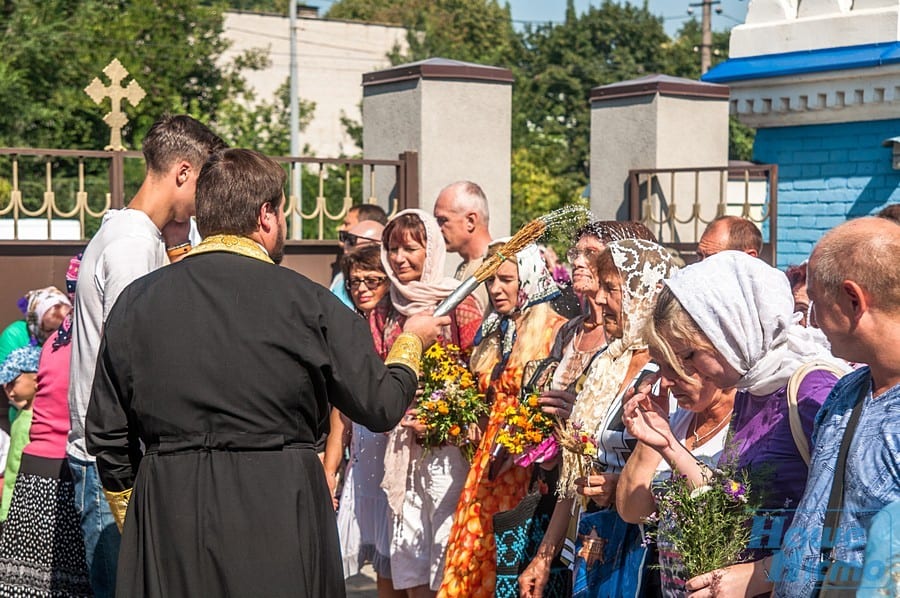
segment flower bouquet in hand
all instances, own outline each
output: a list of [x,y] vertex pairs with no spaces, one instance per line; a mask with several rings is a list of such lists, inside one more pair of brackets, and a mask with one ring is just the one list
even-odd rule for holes
[[474,454],[475,446],[470,442],[469,428],[489,412],[482,393],[478,392],[473,376],[466,367],[464,356],[459,347],[451,344],[443,345],[435,343],[424,354],[421,362],[423,393],[417,405],[416,416],[425,429],[423,444],[427,448],[448,444],[456,445],[470,462]]
[[558,444],[553,434],[555,426],[554,418],[544,413],[539,402],[540,394],[537,390],[532,390],[524,395],[518,403],[507,408],[502,415],[504,423],[497,436],[497,445],[503,447],[514,459],[515,464],[524,467],[551,459],[558,453]]
[[[555,434],[559,445],[565,450],[574,454],[577,458],[579,477],[586,477],[595,472],[594,464],[598,454],[599,440],[585,432],[581,423],[576,421],[568,420],[564,423],[555,427]],[[586,508],[588,498],[581,496],[582,508]]]
[[647,534],[658,543],[663,582],[683,587],[683,582],[695,576],[746,561],[745,551],[751,541],[751,527],[749,523],[761,504],[752,498],[750,484],[745,473],[737,471],[734,463],[729,463],[717,470],[704,469],[703,485],[694,487],[685,476],[674,472],[670,478],[657,486],[654,491],[657,498],[657,513],[648,519],[647,523],[656,525],[656,531]]

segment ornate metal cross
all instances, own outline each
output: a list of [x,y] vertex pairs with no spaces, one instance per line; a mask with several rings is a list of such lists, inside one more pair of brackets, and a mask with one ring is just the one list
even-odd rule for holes
[[110,86],[105,86],[97,76],[84,90],[98,105],[108,96],[111,101],[111,112],[107,113],[103,119],[111,129],[110,136],[110,144],[104,150],[122,151],[126,149],[122,143],[121,134],[122,127],[128,123],[128,119],[121,109],[121,100],[126,99],[135,107],[144,98],[145,92],[133,78],[126,88],[120,84],[129,74],[122,64],[115,58],[102,70],[110,79]]

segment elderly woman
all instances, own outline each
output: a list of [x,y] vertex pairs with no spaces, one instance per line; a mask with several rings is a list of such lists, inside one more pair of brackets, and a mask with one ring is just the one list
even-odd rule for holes
[[[596,438],[599,444],[593,466],[603,472],[583,478],[580,473],[582,456],[565,450],[558,490],[560,497],[537,555],[518,579],[523,597],[540,595],[549,578],[550,564],[561,548],[570,522],[576,491],[590,497],[601,508],[609,507],[614,501],[618,476],[637,441],[626,435],[622,420],[623,396],[635,383],[650,374],[655,374],[657,368],[651,362],[641,334],[658,290],[657,285],[675,269],[672,257],[667,250],[649,241],[630,239],[610,243],[598,257],[599,288],[597,303],[601,309],[602,324],[611,344],[595,359],[575,403],[571,416],[572,423],[584,434]],[[614,554],[618,547],[610,545],[609,550]]]
[[[372,432],[360,424],[351,422],[333,407],[324,463],[326,476],[333,493],[335,478],[345,450],[349,443],[349,462],[346,472],[337,517],[345,577],[356,575],[365,562],[371,563],[376,574],[378,594],[381,598],[405,594],[394,590],[391,579],[390,556],[392,517],[385,493],[380,487],[384,474],[384,456],[388,438],[385,434]],[[388,305],[390,284],[381,261],[381,250],[377,243],[357,247],[344,254],[341,265],[345,287],[357,312],[367,320],[378,305]]]
[[[838,378],[831,368],[841,368],[798,322],[789,283],[783,273],[742,252],[725,251],[684,269],[665,282],[648,327],[648,339],[655,352],[680,378],[687,379],[696,374],[722,388],[737,387],[731,426],[738,467],[756,478],[756,487],[762,487],[763,509],[784,509],[796,504],[804,491],[808,471],[801,446],[808,445],[816,413]],[[635,397],[628,413],[629,428],[693,483],[701,486],[705,472],[686,446],[676,441],[662,410],[645,395]],[[766,574],[772,560],[765,551],[755,553],[756,560],[700,575],[686,582],[687,595],[754,596],[772,590]],[[788,386],[794,373],[810,362],[821,362],[824,367],[810,370],[797,384],[796,396],[789,396]],[[792,429],[792,418],[801,425],[802,430]]]
[[[494,514],[514,508],[523,498],[531,481],[532,467],[514,466],[508,453],[495,451],[497,436],[505,422],[504,411],[517,405],[526,363],[547,357],[557,329],[566,320],[553,310],[550,301],[560,293],[535,244],[530,245],[517,254],[516,261],[506,261],[486,283],[491,306],[476,340],[477,346],[471,358],[471,368],[477,379],[479,388],[491,403],[491,412],[478,449],[474,456],[457,508],[447,550],[446,566],[439,596],[495,596],[496,563],[493,521]],[[488,248],[488,257],[496,253],[502,243],[497,241]],[[514,596],[518,593],[497,589],[498,596]]]
[[[456,446],[436,446],[425,451],[416,440],[425,432],[411,411],[391,434],[385,456],[385,475],[382,485],[395,518],[391,550],[391,569],[394,588],[406,590],[408,596],[430,596],[439,588],[443,575],[445,551],[455,508],[468,471],[468,464]],[[378,305],[369,317],[377,349],[390,348],[407,316],[432,310],[459,285],[459,281],[444,275],[446,250],[439,226],[431,214],[414,209],[401,211],[387,225],[382,235],[381,259],[390,281],[390,305]],[[481,312],[475,299],[469,295],[450,315],[451,324],[437,341],[443,344],[452,343],[468,354],[481,324]]]

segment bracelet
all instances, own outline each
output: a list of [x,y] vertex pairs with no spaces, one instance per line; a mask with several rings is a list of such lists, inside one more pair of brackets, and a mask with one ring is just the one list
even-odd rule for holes
[[415,333],[404,332],[398,336],[390,350],[385,362],[386,365],[397,364],[405,365],[409,367],[418,374],[420,367],[420,362],[423,349],[423,342]]
[[177,245],[172,247],[166,247],[166,253],[170,259],[176,257],[181,256],[190,252],[192,248],[192,244],[188,241]]

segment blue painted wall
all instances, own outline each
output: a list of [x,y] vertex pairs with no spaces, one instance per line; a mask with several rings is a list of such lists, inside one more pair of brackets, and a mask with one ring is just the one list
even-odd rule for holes
[[754,147],[754,161],[779,164],[778,201],[778,267],[803,262],[824,232],[850,218],[868,215],[891,203],[900,202],[900,171],[892,170],[892,151],[880,145],[886,138],[900,136],[900,119],[877,121],[757,129]]

